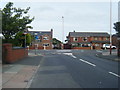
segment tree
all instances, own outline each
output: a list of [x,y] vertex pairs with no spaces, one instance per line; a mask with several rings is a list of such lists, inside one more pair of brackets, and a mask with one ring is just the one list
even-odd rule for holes
[[57,40],[59,39],[53,38],[52,41],[53,46],[54,44],[54,48],[57,47],[57,48],[61,48],[61,41]]
[[28,33],[26,36],[26,41],[27,45],[30,45],[32,40],[32,38],[31,34]]
[[12,2],[8,2],[10,3],[7,3],[5,7],[1,10],[2,14],[2,33],[5,38],[5,41],[8,42],[9,42],[9,40],[14,38],[14,37],[19,31],[23,31],[28,28],[33,28],[30,26],[27,25],[29,24],[34,20],[34,16],[33,18],[30,18],[29,14],[28,16],[27,14],[30,8],[29,6],[27,9],[24,9],[13,7],[13,3]]
[[114,27],[113,27],[116,31],[118,36],[120,37],[120,22],[116,22],[115,24],[114,22]]
[[[113,27],[116,31],[117,32],[117,36],[120,37],[120,22],[116,22],[115,24],[114,22],[114,27]],[[118,38],[118,55],[120,58],[120,40]]]
[[[18,46],[25,47],[25,36],[23,31],[21,31],[19,32],[15,35],[14,43],[13,41],[13,46]],[[32,40],[32,38],[31,34],[27,33],[26,36],[26,45],[30,45]]]

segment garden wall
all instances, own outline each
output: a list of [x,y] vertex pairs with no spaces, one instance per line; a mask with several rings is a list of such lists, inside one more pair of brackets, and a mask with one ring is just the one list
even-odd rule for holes
[[14,49],[12,48],[12,44],[3,44],[2,49],[2,63],[12,63],[21,59],[27,56],[28,56],[28,50],[24,48],[18,48]]

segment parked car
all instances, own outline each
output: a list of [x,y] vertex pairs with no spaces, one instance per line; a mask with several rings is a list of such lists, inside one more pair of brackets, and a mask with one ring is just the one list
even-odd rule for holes
[[[106,49],[110,49],[110,44],[103,44],[103,47],[101,48]],[[115,48],[117,47],[112,45],[111,48],[113,49],[117,49]]]

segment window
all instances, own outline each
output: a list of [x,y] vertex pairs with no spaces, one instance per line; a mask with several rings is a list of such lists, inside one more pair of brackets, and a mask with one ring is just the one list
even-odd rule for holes
[[95,46],[99,46],[99,44],[95,44]]
[[79,38],[75,37],[74,36],[73,41],[78,41],[78,39]]
[[106,36],[106,40],[109,40],[108,36],[107,38]]
[[87,37],[83,37],[83,41],[87,41]]
[[49,40],[49,38],[47,37],[43,37],[43,40]]
[[49,43],[44,43],[43,46],[49,47]]
[[98,38],[96,37],[93,39],[98,40]]

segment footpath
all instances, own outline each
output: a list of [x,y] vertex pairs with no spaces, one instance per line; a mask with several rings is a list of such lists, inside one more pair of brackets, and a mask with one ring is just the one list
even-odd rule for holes
[[96,54],[97,57],[103,58],[108,60],[119,61],[120,61],[120,57],[117,56],[117,50],[112,50],[112,52],[110,56],[110,51],[108,50],[104,50],[100,53]]
[[29,53],[28,57],[27,57],[16,62],[12,64],[6,64],[2,65],[2,87],[3,89],[8,88],[29,88],[30,86],[31,80],[37,71],[40,66],[40,63],[42,59],[42,55],[38,55],[32,54]]

